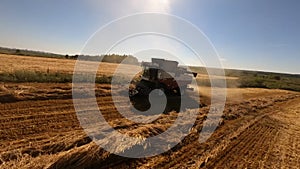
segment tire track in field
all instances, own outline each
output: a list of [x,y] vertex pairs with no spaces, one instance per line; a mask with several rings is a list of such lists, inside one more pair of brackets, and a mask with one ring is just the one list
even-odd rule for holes
[[299,151],[300,121],[300,113],[292,113],[296,110],[300,110],[299,102],[299,98],[287,102],[290,104],[280,104],[289,107],[287,108],[281,108],[275,113],[269,114],[247,129],[242,132],[226,149],[218,154],[215,158],[210,160],[206,165],[205,168],[273,168],[299,168]]
[[[193,136],[195,133],[188,136],[186,140],[181,143],[176,148],[171,151],[155,157],[135,160],[131,160],[130,165],[126,164],[127,168],[147,168],[150,166],[153,168],[199,168],[199,167],[203,160],[212,163],[212,161],[215,161],[215,154],[217,154],[231,145],[232,141],[229,140],[238,140],[239,136],[250,128],[254,127],[254,130],[251,130],[251,135],[259,135],[259,137],[251,137],[253,143],[247,147],[243,146],[242,148],[248,149],[251,148],[258,148],[258,149],[267,144],[259,144],[256,146],[255,142],[263,143],[264,137],[264,133],[260,133],[260,129],[261,130],[265,131],[265,134],[268,135],[276,134],[276,129],[274,133],[272,126],[257,125],[260,120],[264,120],[264,118],[268,117],[269,111],[273,111],[275,102],[276,102],[276,105],[291,100],[295,98],[294,96],[285,96],[283,97],[277,97],[270,100],[267,98],[263,99],[261,98],[257,100],[253,99],[249,102],[246,101],[241,110],[237,109],[237,113],[241,113],[240,116],[242,117],[235,120],[226,122],[221,128],[225,128],[216,131],[213,139],[211,139],[216,141],[209,141],[208,144],[201,144],[199,145],[197,137]],[[260,155],[257,155],[251,151],[245,151],[251,160],[252,159],[260,158]],[[124,163],[119,164],[113,167],[124,167]],[[240,107],[241,102],[240,104],[234,105],[239,107],[233,107],[234,110]],[[198,127],[198,131],[201,131],[201,125],[195,125]],[[266,152],[269,146],[264,146],[267,148],[262,152]],[[237,129],[232,130],[232,126],[237,127]],[[245,141],[249,141],[247,137],[244,137]],[[242,160],[238,164],[244,165]],[[227,132],[228,128],[233,133]],[[269,143],[273,142],[273,140],[269,140]],[[241,118],[244,120],[240,122]],[[218,138],[221,140],[214,140]]]
[[284,126],[278,135],[278,139],[270,153],[264,166],[266,168],[300,168],[300,103],[300,99],[289,102],[291,103],[284,105],[282,112],[273,116],[275,118],[281,121]]
[[[256,139],[257,138],[253,137],[247,138],[248,134],[252,134],[255,135],[259,134],[259,131],[254,129],[249,130],[251,131],[247,131],[247,134],[244,134],[245,130],[239,137],[240,138],[232,142],[230,146],[223,151],[222,154],[218,155],[218,158],[212,159],[206,164],[206,168],[210,168],[213,164],[215,168],[215,165],[217,165],[213,163],[216,161],[218,161],[219,165],[225,168],[226,167],[232,166],[233,167],[237,167],[235,163],[229,164],[228,161],[230,161],[234,162],[240,159],[237,158],[241,157],[242,158],[243,156],[237,156],[239,157],[233,156],[229,156],[226,154],[231,153],[237,154],[240,153],[244,153],[244,157],[245,156],[247,156],[249,152],[247,151],[253,144]],[[251,144],[246,145],[247,142]],[[241,146],[236,146],[239,145]]]
[[[142,168],[176,168],[193,167],[198,168],[197,160],[208,157],[210,158],[206,166],[214,168],[219,163],[214,159],[220,158],[220,165],[226,164],[236,166],[257,167],[266,165],[266,163],[250,163],[236,156],[229,157],[230,153],[224,155],[219,157],[220,153],[223,149],[230,151],[230,147],[234,150],[238,145],[241,149],[239,154],[244,156],[251,160],[256,161],[260,158],[268,159],[270,157],[263,154],[268,154],[269,148],[276,147],[270,143],[275,142],[270,138],[277,133],[273,125],[278,124],[267,118],[274,119],[268,116],[268,112],[262,111],[262,109],[275,110],[272,107],[275,102],[285,102],[293,98],[292,95],[270,100],[269,98],[252,100],[241,105],[237,104],[233,105],[231,113],[237,113],[236,119],[226,121],[224,126],[217,130],[210,144],[198,144],[198,136],[202,126],[201,124],[205,117],[205,113],[199,114],[197,122],[192,133],[177,146],[170,151],[158,156],[144,159],[139,159],[117,158],[113,155],[103,158],[101,154],[98,162],[94,162],[90,161],[90,163],[100,163],[108,167],[135,168],[135,167]],[[26,143],[25,139],[31,140],[35,145],[40,145],[35,147],[45,147],[45,153],[48,146],[50,152],[52,151],[57,152],[57,146],[59,151],[64,151],[66,149],[59,147],[65,143],[72,144],[82,138],[77,138],[78,134],[83,132],[80,128],[71,100],[54,100],[49,101],[16,102],[15,106],[23,107],[26,112],[24,115],[28,114],[30,118],[22,117],[17,117],[22,115],[17,113],[15,116],[10,116],[11,124],[7,123],[3,126],[0,125],[0,130],[12,128],[12,132],[6,134],[11,137],[13,136],[15,141],[11,148],[3,148],[9,144],[10,140],[5,140],[1,142],[0,149],[9,152],[10,150],[21,149],[23,144],[24,148],[30,148],[30,145]],[[172,114],[164,115],[154,122],[143,126],[135,125],[124,121],[113,105],[111,97],[106,97],[96,98],[104,116],[107,116],[110,123],[119,130],[128,133],[135,131],[139,134],[148,136],[158,131],[155,129],[166,128],[169,123],[176,119],[176,114]],[[13,113],[17,108],[11,111],[6,109],[12,108],[14,104],[5,104],[0,106],[0,110],[8,111],[5,113]],[[227,132],[233,125],[238,134]],[[77,155],[76,149],[73,156],[77,158],[85,154],[83,153]],[[89,107],[89,101],[88,99],[81,103]],[[257,154],[251,150],[260,149],[263,150]],[[61,164],[65,162],[72,162],[65,159],[61,159]],[[39,128],[31,128],[30,125],[35,125],[38,124]],[[207,156],[207,153],[218,154],[215,156]],[[125,100],[120,99],[119,102],[126,104]],[[2,122],[5,122],[8,117],[4,117]],[[31,111],[32,106],[38,108],[36,109]],[[257,136],[249,138],[247,137],[247,131],[249,136]],[[290,142],[300,139],[290,139]],[[42,106],[49,107],[44,109],[40,107]],[[70,157],[67,155],[61,157],[64,158]],[[297,153],[292,151],[295,157]],[[243,122],[238,121],[243,118]],[[231,145],[235,142],[235,147]],[[215,151],[210,151],[217,147]],[[25,107],[30,109],[28,112]],[[107,151],[102,153],[109,154]],[[224,145],[218,146],[219,143]],[[37,140],[32,139],[37,137]],[[296,147],[299,145],[292,145]]]

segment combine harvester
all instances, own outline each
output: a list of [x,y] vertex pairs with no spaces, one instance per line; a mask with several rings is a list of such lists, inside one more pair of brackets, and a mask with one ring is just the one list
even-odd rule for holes
[[179,67],[177,61],[173,61],[162,59],[152,58],[152,62],[142,62],[143,71],[141,76],[141,80],[137,83],[134,89],[130,91],[130,96],[132,97],[136,95],[147,96],[153,90],[158,88],[162,95],[163,91],[167,96],[178,96],[186,94],[186,90],[193,90],[193,88],[188,88],[188,85],[192,83],[193,77],[197,77],[197,73],[191,72],[186,69],[188,68]]
[[[155,58],[152,58],[152,62],[142,62],[143,70],[138,81],[134,85],[135,87],[129,90],[130,99],[135,108],[142,111],[146,111],[151,107],[151,103],[149,101],[150,94],[154,94],[154,100],[153,104],[157,107],[161,106],[160,101],[164,94],[167,99],[167,103],[166,108],[164,112],[166,113],[173,110],[179,112],[183,105],[181,105],[181,99],[188,99],[188,102],[192,105],[196,105],[192,99],[186,94],[187,90],[193,91],[193,88],[189,88],[189,84],[191,84],[193,79],[197,76],[197,73],[194,73],[187,70],[187,68],[179,67],[177,61],[173,61]],[[187,105],[185,105],[184,108],[193,108]]]

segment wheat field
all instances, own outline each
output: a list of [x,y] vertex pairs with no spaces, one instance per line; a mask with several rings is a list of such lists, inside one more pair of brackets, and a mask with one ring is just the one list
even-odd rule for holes
[[[51,169],[62,168],[183,168],[300,168],[300,145],[300,93],[296,92],[274,89],[244,88],[228,88],[225,109],[218,127],[211,137],[204,143],[199,143],[199,135],[210,108],[211,88],[203,86],[199,86],[200,100],[203,106],[195,110],[198,112],[195,124],[188,135],[180,143],[170,150],[162,154],[145,158],[127,158],[115,155],[98,146],[84,131],[77,117],[72,98],[72,83],[24,83],[0,82],[0,168],[47,168]],[[108,84],[95,84],[95,90],[97,103],[108,124],[120,132],[133,137],[144,138],[160,134],[173,125],[179,113],[172,111],[165,114],[161,114],[156,120],[146,124],[140,124],[125,118],[117,111],[111,96],[111,92],[122,92],[121,87]],[[30,57],[26,56],[0,55],[0,72],[13,72],[17,70],[48,71],[72,73],[75,65],[75,60]],[[98,71],[98,75],[112,75],[118,65],[109,63],[103,63],[104,70]],[[118,102],[125,108],[130,106],[125,97],[119,97]],[[129,145],[125,147],[118,147],[118,151],[125,151],[136,145]],[[82,104],[89,107],[89,100],[85,100]]]

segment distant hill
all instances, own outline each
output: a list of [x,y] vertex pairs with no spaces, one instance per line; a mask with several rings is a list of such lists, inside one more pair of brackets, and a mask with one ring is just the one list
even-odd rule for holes
[[[46,52],[29,50],[25,49],[20,49],[8,48],[0,47],[0,53],[3,54],[17,55],[24,56],[28,56],[43,57],[52,58],[71,59],[76,59],[80,56],[78,55],[67,55],[69,54],[64,55]],[[107,54],[109,55],[91,56],[87,56],[81,57],[85,60],[92,61],[99,61],[113,63],[122,63],[120,62],[127,64],[136,64],[138,63],[138,59],[131,55]]]
[[59,58],[64,58],[64,55],[57,54],[45,52],[40,51],[36,51],[24,49],[22,49],[8,48],[0,47],[0,53],[3,54],[19,55],[26,56],[33,56],[42,57]]
[[[246,87],[277,89],[283,89],[295,91],[300,91],[300,75],[298,74],[277,73],[271,72],[258,71],[242,70],[228,69],[224,69],[225,75],[225,76],[230,77],[236,77],[239,79],[237,80],[228,79],[226,80],[227,84],[227,87],[239,87],[246,88]],[[208,74],[207,70],[211,69],[211,72],[217,72],[221,69],[211,68],[200,67],[196,67],[192,66],[194,67],[190,67],[191,70],[198,73],[203,74]],[[203,80],[198,83],[203,84],[210,86],[210,82],[209,80],[207,81]]]

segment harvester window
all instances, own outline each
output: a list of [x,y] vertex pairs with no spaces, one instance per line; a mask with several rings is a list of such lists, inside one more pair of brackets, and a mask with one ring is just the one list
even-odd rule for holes
[[148,79],[150,75],[149,68],[150,67],[144,67],[143,77],[144,75],[144,77],[148,77]]

